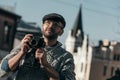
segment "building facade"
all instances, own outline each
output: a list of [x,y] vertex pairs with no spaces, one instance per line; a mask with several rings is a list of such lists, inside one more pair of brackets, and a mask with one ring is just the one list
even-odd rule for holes
[[79,12],[76,19],[75,23],[72,29],[69,31],[68,36],[65,43],[66,47],[65,46],[66,50],[67,50],[72,53],[75,61],[75,67],[76,79],[79,80],[106,80],[115,75],[115,71],[118,69],[120,69],[120,43],[115,41],[110,41],[106,39],[105,40],[101,40],[99,41],[99,45],[95,46],[96,45],[89,45],[89,40],[88,36],[84,34],[83,30],[82,19],[82,8],[80,8]]
[[100,41],[98,46],[93,47],[93,51],[92,53],[93,55],[91,63],[90,78],[90,80],[105,80],[109,78],[110,78],[110,77],[115,75],[115,71],[118,69],[120,69],[120,61],[119,63],[120,59],[120,43],[118,42],[105,40],[101,40],[103,41]]
[[18,15],[9,11],[5,10],[1,8],[0,9],[0,58],[1,60],[3,56],[4,57],[7,53],[8,54],[9,51],[13,48],[14,40],[15,36],[18,23],[21,17],[21,16]]
[[81,6],[78,14],[79,15],[77,15],[75,23],[72,29],[73,30],[70,30],[67,38],[66,41],[65,46],[66,44],[66,50],[72,53],[74,58],[75,66],[76,80],[89,80],[89,77],[91,64],[92,53],[91,55],[92,51],[92,47],[88,45],[88,37],[86,34],[85,36],[83,31],[82,24],[82,8]]

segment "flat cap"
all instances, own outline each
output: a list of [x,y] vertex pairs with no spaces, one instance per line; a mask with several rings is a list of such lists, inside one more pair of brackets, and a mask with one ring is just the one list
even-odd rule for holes
[[45,19],[46,20],[52,20],[61,22],[63,25],[64,28],[66,24],[66,22],[63,16],[59,14],[55,13],[51,13],[46,15],[45,15],[42,20],[44,24]]

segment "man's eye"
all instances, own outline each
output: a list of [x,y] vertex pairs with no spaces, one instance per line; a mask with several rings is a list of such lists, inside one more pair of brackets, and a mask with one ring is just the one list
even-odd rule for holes
[[54,24],[54,25],[58,26],[59,25],[56,21]]
[[50,22],[46,22],[46,24],[50,24]]

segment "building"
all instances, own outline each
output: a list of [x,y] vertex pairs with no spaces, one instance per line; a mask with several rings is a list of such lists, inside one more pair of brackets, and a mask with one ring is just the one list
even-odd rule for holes
[[100,42],[99,40],[99,44],[98,46],[94,46],[93,49],[92,55],[93,53],[93,55],[91,63],[90,78],[89,80],[105,80],[115,75],[115,71],[118,69],[120,69],[120,61],[119,63],[120,59],[120,43],[118,42],[106,40],[101,40]]
[[115,72],[115,75],[108,79],[106,80],[120,80],[120,70],[118,68]]
[[88,36],[86,35],[84,35],[82,23],[82,7],[80,7],[80,9],[76,18],[75,23],[72,29],[73,30],[70,30],[67,38],[66,41],[65,46],[66,44],[66,50],[72,53],[75,61],[73,62],[75,62],[75,66],[76,80],[89,80],[90,69],[91,65],[92,49],[91,45],[90,47],[88,41]]
[[26,34],[33,34],[37,36],[42,36],[41,30],[39,26],[36,26],[36,23],[30,22],[28,23],[22,20],[21,18],[22,17],[18,15],[11,11],[7,10],[3,8],[0,8],[0,60],[8,54],[9,54],[10,51],[19,44],[21,40],[25,35]]
[[18,15],[14,13],[8,11],[1,8],[0,9],[0,57],[1,59],[1,55],[6,55],[6,53],[10,51],[13,47],[14,40],[15,36],[18,23],[20,20],[21,16]]
[[82,8],[81,6],[79,12],[75,21],[75,23],[72,29],[72,30],[69,31],[68,36],[66,40],[65,46],[66,50],[67,50],[72,53],[75,61],[75,67],[76,79],[79,80],[104,80],[108,79],[113,76],[115,75],[115,71],[118,69],[120,69],[120,43],[115,41],[110,41],[106,39],[102,40],[99,41],[99,45],[95,46],[96,45],[89,45],[89,40],[88,36],[84,34],[82,22]]

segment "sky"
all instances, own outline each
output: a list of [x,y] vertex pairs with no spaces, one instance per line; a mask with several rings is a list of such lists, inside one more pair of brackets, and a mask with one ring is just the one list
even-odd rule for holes
[[73,26],[77,15],[80,7],[80,4],[82,4],[82,10],[83,28],[85,35],[89,35],[89,41],[92,43],[96,43],[100,40],[107,39],[111,40],[115,40],[120,41],[120,13],[120,1],[118,0],[0,0],[0,5],[4,5],[13,6],[15,7],[15,13],[21,16],[22,16],[22,20],[26,21],[27,22],[36,22],[40,27],[42,22],[42,17],[47,14],[50,13],[54,13],[52,12],[58,13],[64,16],[65,19],[67,24],[66,25],[64,32],[64,33],[59,39],[63,44],[64,46],[69,30],[71,30]]

